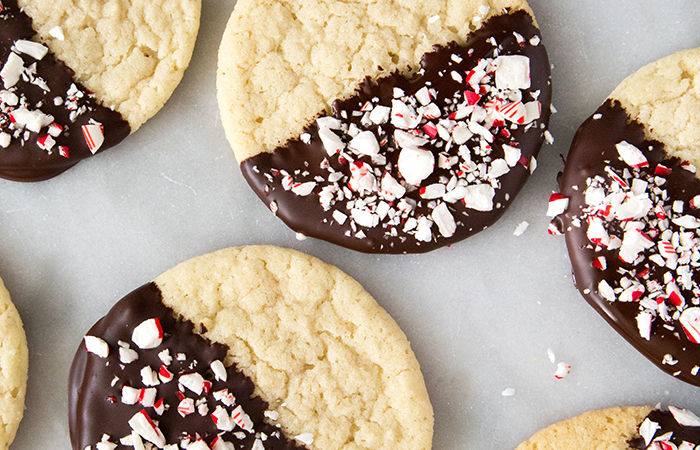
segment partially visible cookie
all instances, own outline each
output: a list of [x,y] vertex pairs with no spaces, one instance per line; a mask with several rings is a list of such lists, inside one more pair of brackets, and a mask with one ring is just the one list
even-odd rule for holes
[[249,184],[264,203],[294,231],[361,251],[383,253],[411,253],[424,252],[459,241],[493,224],[504,212],[536,166],[536,156],[545,137],[550,113],[551,90],[549,61],[531,10],[524,0],[370,1],[242,0],[237,3],[220,45],[217,87],[219,104],[225,132]]
[[6,450],[12,442],[24,413],[24,405],[28,372],[28,352],[25,334],[21,319],[16,309],[12,303],[9,293],[0,279],[0,450]]
[[390,317],[358,283],[334,267],[299,252],[267,246],[226,249],[186,261],[125,297],[88,332],[71,368],[69,387],[70,430],[74,450],[108,441],[122,448],[148,441],[160,448],[219,449],[241,448],[388,449],[430,449],[432,437],[432,411],[421,372],[404,334]]
[[115,145],[138,128],[161,108],[178,84],[190,60],[199,24],[201,0],[112,0],[108,2],[67,0],[2,0],[0,4],[0,77],[0,177],[22,181],[37,181],[55,176],[85,158]]
[[700,48],[675,54],[644,67],[621,83],[608,99],[577,131],[568,155],[565,168],[559,179],[560,193],[552,195],[550,215],[555,215],[552,230],[564,231],[577,288],[591,305],[623,336],[661,369],[684,381],[700,386],[700,212],[700,182],[695,164],[700,162],[700,93],[697,87],[700,82]]
[[633,450],[651,449],[655,450],[672,449],[691,449],[700,444],[700,419],[692,413],[683,409],[672,407],[667,411],[642,406],[640,407],[616,407],[588,412],[552,425],[535,433],[530,439],[520,444],[515,450]]

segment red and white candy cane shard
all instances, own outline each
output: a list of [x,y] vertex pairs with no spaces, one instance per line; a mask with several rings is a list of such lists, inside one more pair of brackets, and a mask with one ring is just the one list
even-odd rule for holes
[[70,152],[69,147],[65,146],[59,146],[58,149],[59,153],[62,157],[69,158]]
[[685,409],[672,406],[667,407],[679,425],[683,426],[700,427],[700,418],[692,412]]
[[549,217],[554,217],[559,215],[563,213],[567,208],[569,204],[569,198],[559,193],[551,193],[548,204],[548,209],[546,215]]
[[162,343],[163,331],[160,322],[158,318],[152,318],[144,321],[135,328],[132,334],[132,340],[139,348],[146,349],[150,349],[158,347]]
[[465,90],[464,92],[464,96],[468,104],[468,105],[472,106],[478,103],[482,96],[475,92],[469,90]]
[[83,135],[90,151],[93,155],[98,151],[104,142],[104,128],[102,124],[89,124],[81,126]]
[[675,282],[671,282],[666,284],[666,292],[668,301],[673,305],[677,307],[681,307],[685,304],[685,300],[679,288]]
[[642,152],[642,151],[633,145],[625,141],[622,141],[616,144],[616,146],[618,153],[622,160],[631,167],[636,168],[645,167],[650,166],[647,159]]
[[660,176],[666,176],[670,174],[672,170],[668,167],[665,166],[661,164],[659,164],[655,167],[654,174]]
[[138,402],[144,407],[150,407],[154,406],[157,392],[156,388],[143,388],[145,389],[140,389],[138,398]]
[[161,381],[164,383],[171,382],[174,377],[173,373],[169,371],[165,365],[161,365],[160,369],[159,370],[158,375]]
[[654,318],[650,311],[643,311],[638,314],[636,318],[637,325],[639,333],[642,338],[646,340],[650,340],[651,334],[651,328]]
[[681,314],[679,320],[685,334],[691,342],[698,344],[700,341],[700,307],[691,307],[684,310]]
[[135,414],[128,422],[131,429],[144,439],[154,444],[159,448],[163,448],[166,444],[164,435],[159,428],[148,415],[145,410],[142,410]]
[[557,365],[557,368],[554,375],[556,379],[562,379],[567,376],[570,372],[571,368],[571,366],[563,362],[559,362]]
[[178,382],[191,391],[199,395],[203,392],[204,388],[205,381],[201,375],[201,374],[195,372],[193,373],[183,374],[178,378]]
[[191,414],[195,412],[195,404],[193,399],[189,398],[183,398],[180,402],[177,407],[178,413],[183,417]]
[[253,432],[253,423],[249,416],[245,413],[240,404],[232,411],[231,416],[234,422],[242,429],[251,433]]
[[501,114],[508,120],[514,123],[519,124],[524,124],[527,111],[525,106],[521,101],[511,102],[500,109]]
[[95,336],[90,336],[88,335],[84,337],[85,348],[88,352],[96,355],[102,358],[106,358],[109,354],[109,346],[104,340],[100,338]]
[[235,425],[235,423],[231,417],[226,410],[226,409],[219,405],[218,405],[214,411],[211,415],[212,419],[216,426],[218,430],[225,431],[225,432],[232,431]]
[[607,269],[607,265],[606,258],[602,256],[597,257],[599,258],[594,259],[592,263],[592,267],[597,268],[603,271]]
[[153,406],[154,410],[159,416],[163,414],[165,410],[165,404],[163,398],[160,398],[155,402]]

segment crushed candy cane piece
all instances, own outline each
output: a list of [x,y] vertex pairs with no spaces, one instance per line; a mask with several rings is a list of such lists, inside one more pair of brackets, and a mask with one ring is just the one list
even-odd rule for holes
[[527,229],[529,227],[529,223],[526,221],[521,221],[516,227],[513,233],[513,235],[520,237]]
[[81,127],[85,140],[91,153],[94,154],[99,150],[104,142],[104,129],[102,125],[103,124],[95,123],[93,124],[88,124]]
[[131,429],[144,439],[154,444],[159,448],[163,448],[166,444],[164,435],[158,427],[148,415],[145,410],[142,410],[135,414],[128,422]]
[[569,198],[559,193],[552,193],[550,196],[546,216],[550,217],[554,217],[561,214],[567,210],[569,203]]
[[89,353],[93,353],[101,358],[106,358],[109,354],[109,345],[102,339],[98,337],[86,335],[84,338],[85,348]]
[[295,439],[299,441],[308,446],[312,445],[314,441],[314,435],[311,433],[302,433],[296,436],[295,435]]
[[557,362],[557,368],[554,375],[556,379],[562,379],[567,376],[570,372],[571,368],[571,366],[563,362],[559,362],[558,364]]
[[672,406],[667,407],[679,425],[683,426],[700,427],[700,418],[692,412],[685,409],[680,408]]
[[150,349],[158,347],[162,343],[163,335],[163,331],[158,318],[153,318],[145,321],[135,327],[132,333],[132,340],[140,349]]
[[506,388],[502,391],[501,395],[505,397],[514,396],[515,394],[515,389],[511,387],[507,388]]

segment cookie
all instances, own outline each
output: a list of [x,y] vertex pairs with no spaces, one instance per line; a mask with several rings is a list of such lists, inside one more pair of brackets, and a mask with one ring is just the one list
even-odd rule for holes
[[198,30],[201,0],[160,0],[156,2],[141,0],[119,0],[104,2],[65,0],[0,0],[0,78],[0,177],[18,181],[40,181],[57,175],[82,160],[117,144],[157,112],[171,95],[189,62]]
[[268,245],[225,249],[187,261],[126,296],[88,332],[75,357],[69,378],[69,422],[73,449],[137,447],[147,442],[164,449],[197,449],[268,448],[361,449],[430,449],[432,436],[432,409],[418,364],[406,338],[398,326],[358,283],[336,268],[302,253]]
[[697,230],[700,226],[700,187],[696,167],[700,138],[697,124],[700,117],[700,95],[695,87],[700,80],[700,48],[677,53],[646,66],[625,80],[596,112],[582,124],[574,137],[559,184],[560,192],[551,197],[549,215],[556,216],[550,228],[552,232],[564,231],[577,288],[588,302],[623,336],[637,349],[664,371],[684,381],[700,386],[700,291],[699,280],[700,254]]
[[527,441],[519,445],[515,450],[594,450],[675,449],[691,449],[700,444],[700,419],[691,412],[683,409],[670,406],[668,411],[641,406],[643,407],[616,407],[595,411],[590,411],[573,418],[554,424],[536,433]]
[[426,2],[415,0],[402,2],[380,1],[241,0],[237,3],[220,45],[217,84],[218,99],[224,128],[244,176],[260,199],[294,231],[364,252],[383,253],[421,253],[456,242],[489,227],[504,212],[536,166],[536,156],[547,133],[551,95],[550,70],[547,54],[529,7],[524,0],[460,1]]
[[23,416],[28,372],[28,352],[25,334],[21,319],[16,309],[12,303],[9,293],[0,279],[0,415],[0,450],[6,450],[13,441],[20,422]]

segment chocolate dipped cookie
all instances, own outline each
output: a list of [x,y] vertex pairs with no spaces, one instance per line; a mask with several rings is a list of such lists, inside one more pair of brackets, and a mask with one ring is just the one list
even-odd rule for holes
[[75,356],[69,379],[69,421],[73,449],[97,448],[230,449],[430,449],[432,437],[432,410],[419,366],[401,329],[358,283],[334,267],[299,252],[267,246],[226,249],[187,261],[126,296],[89,330]]
[[137,129],[160,109],[173,92],[190,60],[198,29],[201,0],[115,0],[111,2],[63,0],[0,0],[0,177],[18,181],[40,181],[56,176],[84,159],[115,145]]
[[599,109],[581,125],[573,140],[564,171],[558,178],[560,192],[551,196],[549,214],[555,217],[550,228],[553,233],[561,231],[565,234],[576,286],[587,301],[624,337],[638,350],[664,371],[686,382],[700,386],[700,254],[698,230],[700,226],[700,188],[696,166],[700,161],[700,95],[696,87],[700,77],[700,49],[680,52],[644,67],[621,83]]
[[588,412],[552,425],[536,433],[528,440],[519,445],[516,450],[678,450],[691,450],[700,444],[700,419],[690,411],[671,406],[666,410],[641,406],[643,407],[616,407]]
[[374,1],[242,0],[237,3],[220,45],[217,84],[218,98],[224,129],[246,180],[265,205],[294,231],[367,253],[421,253],[462,240],[492,225],[505,211],[536,166],[536,155],[547,134],[551,96],[550,69],[546,51],[530,7],[522,0],[459,1],[427,2],[412,0],[398,3],[387,0]]
[[11,301],[10,296],[4,285],[0,279],[0,450],[7,450],[14,439],[24,412],[24,407],[28,374],[28,351],[26,338],[21,319],[15,307]]

